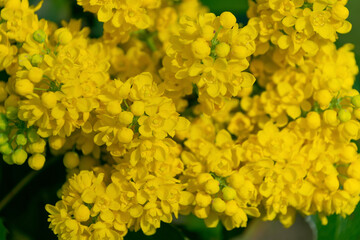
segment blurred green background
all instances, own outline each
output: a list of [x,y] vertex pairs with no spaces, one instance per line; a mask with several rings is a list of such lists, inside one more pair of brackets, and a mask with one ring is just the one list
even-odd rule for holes
[[[140,233],[130,233],[125,239],[155,239],[159,240],[172,238],[173,240],[184,239],[185,234],[188,239],[211,240],[224,240],[228,239],[241,240],[310,240],[315,233],[319,240],[353,240],[360,239],[360,207],[349,218],[345,219],[335,215],[330,217],[328,226],[320,226],[316,217],[309,217],[305,218],[298,216],[295,225],[288,229],[284,229],[279,222],[263,222],[256,220],[250,221],[248,229],[238,229],[228,232],[219,225],[216,229],[206,229],[203,221],[191,216],[178,219],[174,227],[165,223],[155,236],[146,237]],[[54,204],[57,200],[56,192],[65,181],[65,171],[62,161],[57,161],[36,175],[32,181],[14,198],[0,214],[0,240],[5,239],[5,234],[7,230],[7,239],[16,240],[39,240],[56,239],[55,235],[48,229],[47,214],[44,209],[46,203]],[[83,12],[81,7],[77,6],[75,0],[44,0],[43,6],[38,13],[40,18],[44,18],[58,23],[62,20],[68,20],[72,17],[83,19],[84,25],[92,27],[91,37],[97,37],[101,35],[101,25],[92,14]],[[22,178],[30,172],[28,166],[9,166],[0,160],[0,200],[4,197]],[[341,46],[346,43],[354,43],[358,62],[360,61],[360,0],[351,0],[347,5],[350,11],[349,21],[353,24],[353,30],[348,34],[340,36],[337,45]],[[246,24],[247,0],[202,0],[205,5],[209,6],[210,10],[218,15],[224,11],[232,11],[237,17],[239,22]],[[30,4],[37,4],[40,0],[30,0]],[[360,82],[358,76],[357,87]]]

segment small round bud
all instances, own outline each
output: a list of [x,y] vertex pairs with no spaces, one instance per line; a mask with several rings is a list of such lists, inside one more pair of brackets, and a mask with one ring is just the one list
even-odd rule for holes
[[45,30],[40,29],[36,30],[33,34],[33,39],[38,42],[41,43],[45,42],[46,37],[46,33],[43,31]]
[[360,161],[355,161],[351,163],[347,170],[347,174],[351,177],[358,178],[360,178]]
[[199,38],[192,42],[191,46],[192,52],[195,58],[202,59],[203,59],[210,55],[211,51],[211,49],[208,42],[204,39],[203,38]]
[[224,28],[228,28],[228,29],[233,27],[236,23],[236,17],[230,12],[223,12],[220,16],[220,23]]
[[349,178],[348,180],[347,178],[343,185],[345,191],[346,191],[352,195],[359,195],[360,191],[360,181],[356,179],[352,178]]
[[209,180],[214,178],[210,175],[212,174],[206,173],[201,173],[197,176],[197,180],[196,178],[198,184],[200,185],[202,184],[204,184]]
[[312,129],[316,129],[320,127],[321,125],[321,120],[320,115],[316,112],[309,112],[306,117],[306,121],[309,128]]
[[25,135],[23,134],[19,134],[16,136],[16,140],[15,140],[17,145],[22,146],[26,145],[27,143],[27,139]]
[[232,200],[230,202],[229,200],[226,204],[225,214],[229,216],[232,216],[238,212],[239,208],[236,202],[237,201]]
[[17,119],[18,115],[18,108],[16,107],[10,106],[6,108],[6,114],[5,112],[7,119],[13,120]]
[[247,48],[244,46],[234,45],[236,46],[232,46],[231,51],[232,56],[239,59],[243,59],[249,56],[250,54],[251,56],[251,53],[248,48]]
[[234,199],[236,196],[236,192],[233,188],[229,187],[224,187],[222,190],[223,195],[223,199],[228,201]]
[[140,101],[134,101],[132,105],[130,107],[132,113],[136,116],[140,116],[144,114],[145,105],[144,102]]
[[337,18],[343,20],[347,19],[349,15],[349,11],[344,5],[339,2],[335,4],[332,8],[332,14]]
[[341,109],[338,113],[338,117],[341,122],[346,122],[350,120],[351,118],[352,117],[350,112],[346,109]]
[[209,194],[215,194],[220,190],[219,183],[218,181],[214,179],[211,179],[207,181],[204,187],[206,192]]
[[63,162],[65,167],[69,169],[71,169],[76,168],[79,164],[79,155],[75,152],[68,152],[64,155]]
[[330,125],[333,126],[337,126],[339,122],[337,116],[337,112],[335,110],[329,109],[325,111],[324,110],[323,117],[325,123]]
[[359,120],[360,120],[360,108],[356,108],[358,109],[354,109],[353,113],[356,119]]
[[126,125],[128,125],[132,123],[134,115],[133,114],[133,113],[126,111],[124,111],[120,113],[118,118],[120,123]]
[[227,180],[231,186],[236,187],[234,188],[239,188],[244,184],[245,180],[244,176],[239,173],[233,173]]
[[27,151],[32,154],[39,153],[43,153],[45,150],[46,143],[44,139],[40,138],[39,139],[39,140],[28,145],[27,147]]
[[222,42],[218,44],[215,48],[215,52],[218,57],[225,57],[229,54],[230,50],[230,46],[226,43],[224,42]]
[[57,97],[55,92],[45,92],[41,95],[41,99],[42,103],[46,108],[51,109],[55,107],[57,103]]
[[123,144],[130,143],[132,141],[134,133],[133,132],[131,129],[123,127],[123,128],[120,129],[118,133],[118,139],[120,143],[125,143]]
[[324,89],[317,91],[314,95],[314,99],[318,102],[321,108],[323,108],[323,109],[328,107],[332,99],[332,96],[329,90],[325,89]]
[[0,133],[0,145],[7,143],[9,139],[7,135],[8,134],[2,133]]
[[38,64],[42,63],[43,59],[43,58],[42,56],[38,54],[34,54],[31,58],[31,63],[33,66],[37,66]]
[[20,80],[16,80],[15,87],[15,89],[16,93],[22,96],[28,95],[33,93],[34,87],[33,83],[30,80],[26,79],[18,79]]
[[122,109],[119,101],[111,101],[111,103],[110,101],[106,107],[107,112],[112,115],[117,115],[121,113]]
[[43,70],[40,68],[36,67],[32,67],[29,71],[28,73],[28,77],[30,81],[34,83],[38,83],[42,80],[43,74]]
[[327,188],[331,191],[336,191],[339,187],[339,181],[337,177],[337,175],[333,174],[331,175],[329,175],[325,177],[324,181]]
[[26,151],[22,149],[17,149],[12,153],[11,158],[12,156],[12,160],[15,164],[20,165],[24,164],[24,163],[26,160],[28,156]]
[[38,153],[33,155],[29,158],[28,163],[31,169],[32,168],[34,170],[38,170],[42,169],[45,163],[45,156],[41,154]]
[[90,217],[90,212],[89,208],[82,204],[83,205],[81,205],[77,208],[75,209],[74,213],[75,219],[79,222],[83,222],[87,221]]
[[57,136],[51,136],[50,138],[49,136],[49,140],[48,138],[50,148],[55,149],[53,150],[58,150],[62,148],[64,145],[66,141],[67,140],[63,137]]
[[211,196],[204,192],[198,192],[196,195],[195,199],[196,201],[196,205],[200,206],[201,207],[206,207],[210,205],[212,199]]
[[9,155],[13,153],[13,149],[10,144],[11,143],[6,142],[8,143],[5,143],[1,145],[0,146],[0,152],[5,155]]
[[356,108],[360,108],[360,95],[355,95],[357,96],[352,97],[351,102]]
[[57,35],[57,39],[60,44],[65,45],[69,43],[72,39],[73,38],[71,33],[68,29],[64,28],[59,28],[61,29],[56,30],[54,34],[56,37]]
[[14,163],[12,160],[11,155],[3,155],[3,159],[4,161],[5,162],[10,165],[13,165]]
[[214,198],[212,202],[212,207],[214,211],[215,209],[215,211],[220,213],[225,211],[226,207],[226,203],[220,198]]

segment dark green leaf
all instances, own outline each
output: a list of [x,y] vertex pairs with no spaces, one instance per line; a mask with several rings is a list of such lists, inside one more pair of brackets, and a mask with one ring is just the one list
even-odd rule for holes
[[360,207],[359,204],[353,213],[345,218],[338,215],[333,215],[328,217],[328,224],[323,226],[317,216],[313,216],[313,219],[317,227],[318,240],[355,240],[360,239],[360,227],[359,229],[360,221]]
[[7,230],[4,225],[3,222],[3,221],[0,217],[0,239],[2,240],[6,239],[7,231]]

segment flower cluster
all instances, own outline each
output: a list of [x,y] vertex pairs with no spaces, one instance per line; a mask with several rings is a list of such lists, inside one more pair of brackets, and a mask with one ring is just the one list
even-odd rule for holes
[[195,0],[76,1],[80,6],[96,15],[99,21],[104,23],[104,35],[100,38],[91,40],[89,28],[81,28],[81,21],[73,20],[58,25],[43,19],[39,20],[35,12],[42,6],[31,7],[27,0],[0,0],[0,68],[10,76],[0,82],[0,152],[5,163],[21,165],[27,161],[32,170],[40,170],[49,158],[58,154],[67,170],[67,180],[59,193],[61,199],[54,205],[46,205],[51,229],[59,239],[123,239],[129,231],[141,231],[148,236],[154,234],[162,222],[170,223],[181,215],[193,214],[204,221],[208,227],[215,227],[221,222],[227,230],[246,226],[249,218],[278,219],[287,227],[294,222],[296,211],[306,215],[318,214],[325,225],[329,214],[350,215],[360,200],[360,156],[355,142],[360,138],[360,93],[352,88],[358,71],[351,45],[335,46],[337,34],[349,32],[351,25],[346,19],[349,13],[343,0],[250,0],[249,23],[243,27],[229,11],[217,16]]

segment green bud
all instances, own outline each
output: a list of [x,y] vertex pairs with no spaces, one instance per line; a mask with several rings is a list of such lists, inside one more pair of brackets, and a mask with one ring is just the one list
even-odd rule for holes
[[13,152],[13,148],[11,147],[10,143],[7,142],[7,143],[0,145],[0,153],[4,154],[5,155],[9,155]]
[[33,66],[37,66],[38,64],[42,63],[43,59],[41,55],[37,54],[34,54],[31,59],[31,63]]
[[38,42],[41,43],[45,42],[46,36],[46,32],[45,34],[44,30],[40,29],[36,31],[33,34],[33,39]]
[[11,155],[3,155],[3,158],[4,162],[5,162],[10,165],[13,165],[14,163],[11,157]]
[[18,134],[16,137],[16,144],[20,146],[23,146],[27,144],[27,139],[25,135],[23,134]]
[[32,143],[37,142],[40,138],[38,134],[37,134],[35,129],[34,128],[30,128],[27,133],[27,137],[31,144]]
[[357,96],[352,97],[351,103],[357,108],[360,108],[360,95],[355,95]]
[[26,160],[28,156],[26,151],[22,149],[17,149],[12,153],[11,157],[13,162],[18,165],[22,165]]
[[8,126],[8,122],[5,114],[1,113],[0,116],[0,131],[6,131],[6,130]]
[[7,119],[13,120],[17,119],[18,109],[18,108],[11,106],[9,107],[7,107],[6,110],[6,115]]
[[3,133],[0,133],[0,145],[1,145],[8,142],[9,138],[8,138],[7,134]]

